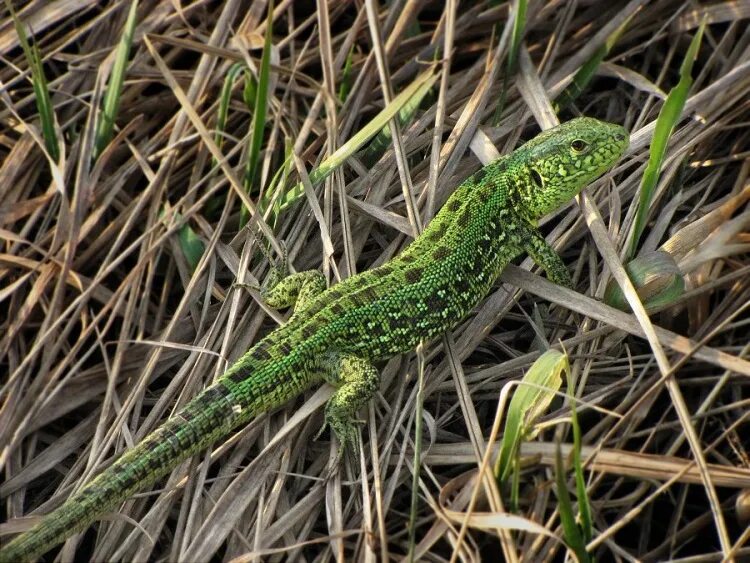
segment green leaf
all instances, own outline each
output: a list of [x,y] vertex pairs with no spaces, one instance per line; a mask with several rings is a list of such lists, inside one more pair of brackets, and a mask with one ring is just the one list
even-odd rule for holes
[[[227,119],[233,90],[235,82],[242,74],[246,72],[246,67],[244,62],[237,62],[230,67],[224,79],[221,93],[219,99],[214,136],[214,141],[217,147],[221,150],[224,144]],[[206,207],[206,216],[211,217],[223,204],[225,200],[225,194],[215,196],[210,199]],[[219,162],[215,157],[212,157],[212,167],[218,170]]]
[[293,158],[292,159],[293,144],[290,139],[285,139],[285,159],[274,175],[269,183],[269,188],[262,195],[257,206],[259,212],[263,214],[273,199],[273,207],[271,211],[271,218],[269,225],[273,228],[277,220],[280,213],[280,206],[279,201],[284,197],[281,195],[274,200],[274,194],[278,191],[283,190],[286,185],[286,181],[292,170],[292,166]]
[[646,219],[654,192],[658,182],[661,168],[669,141],[675,127],[679,121],[691,86],[693,82],[692,75],[693,64],[699,49],[706,22],[704,18],[687,51],[680,68],[680,79],[678,83],[669,93],[658,115],[649,154],[649,160],[644,173],[640,189],[638,208],[632,231],[631,242],[627,256],[628,260],[635,255],[639,240],[645,227]]
[[249,108],[255,108],[258,95],[258,84],[251,72],[245,72],[245,82],[243,90],[243,99]]
[[[178,232],[178,240],[181,251],[187,262],[191,272],[195,270],[204,252],[205,247],[202,241],[188,223],[184,223],[180,228]],[[171,221],[179,222],[183,219],[182,215],[174,210],[172,210],[172,216],[170,221],[166,220],[170,209],[168,205],[161,208],[159,214],[159,218],[166,228]]]
[[120,100],[136,25],[137,0],[132,0],[122,36],[118,45],[113,65],[103,103],[103,107],[97,127],[95,142],[95,159],[101,154],[111,140],[113,135],[115,119],[118,112]]
[[179,240],[181,249],[189,265],[191,272],[195,270],[204,252],[205,248],[204,244],[192,228],[187,223],[179,230]]
[[500,452],[495,468],[495,474],[502,484],[506,482],[514,467],[520,443],[531,434],[533,425],[538,417],[545,412],[562,384],[561,372],[569,369],[567,356],[556,350],[549,350],[537,359],[522,379],[511,400],[508,409]]
[[[640,299],[647,310],[665,306],[675,301],[685,293],[685,281],[684,276],[674,257],[664,250],[643,252],[638,256],[625,264],[625,269]],[[611,306],[623,311],[630,312],[630,306],[622,290],[615,280],[611,279],[606,286],[603,298],[604,302]]]

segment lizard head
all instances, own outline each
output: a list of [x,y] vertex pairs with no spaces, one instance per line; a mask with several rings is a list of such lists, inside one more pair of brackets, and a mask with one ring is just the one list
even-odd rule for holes
[[517,165],[522,181],[517,184],[520,193],[516,195],[525,205],[532,219],[537,219],[559,207],[573,198],[587,185],[606,171],[622,156],[629,143],[629,134],[623,127],[591,118],[584,117],[571,120],[544,132],[521,147],[514,155],[519,158]]

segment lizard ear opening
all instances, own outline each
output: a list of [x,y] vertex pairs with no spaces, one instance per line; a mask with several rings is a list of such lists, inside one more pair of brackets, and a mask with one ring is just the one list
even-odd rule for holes
[[530,175],[532,183],[534,184],[536,188],[541,189],[543,188],[543,180],[541,176],[536,170],[532,169],[530,171]]

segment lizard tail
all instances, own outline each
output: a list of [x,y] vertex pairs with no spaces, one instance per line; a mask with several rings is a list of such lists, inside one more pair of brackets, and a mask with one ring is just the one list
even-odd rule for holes
[[[225,377],[209,387],[163,424],[91,481],[59,507],[44,517],[39,524],[0,548],[0,563],[36,560],[53,547],[72,535],[84,530],[104,512],[115,509],[128,497],[169,473],[177,464],[229,433],[234,428],[269,407],[268,399],[263,400],[260,393],[239,393]],[[259,373],[247,374],[247,384],[264,375],[260,368]],[[236,363],[231,371],[238,372]]]

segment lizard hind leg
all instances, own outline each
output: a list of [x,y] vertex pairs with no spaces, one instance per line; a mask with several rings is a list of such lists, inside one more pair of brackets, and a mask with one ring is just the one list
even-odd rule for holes
[[378,371],[370,362],[360,357],[349,355],[333,355],[324,362],[324,377],[327,382],[336,387],[336,391],[328,401],[325,408],[325,422],[319,434],[328,426],[332,429],[339,441],[338,462],[347,450],[354,454],[359,445],[359,432],[357,426],[363,422],[357,419],[357,413],[373,396],[379,387],[380,380]]

